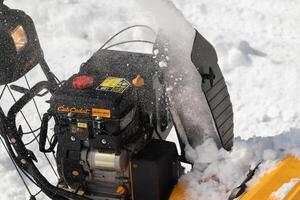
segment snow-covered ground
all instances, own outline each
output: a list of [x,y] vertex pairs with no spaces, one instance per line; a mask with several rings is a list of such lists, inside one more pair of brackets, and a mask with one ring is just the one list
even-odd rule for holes
[[[300,104],[298,100],[300,96],[300,22],[300,0],[294,0],[285,1],[279,0],[213,0],[172,0],[176,5],[203,36],[207,38],[216,48],[219,58],[219,63],[223,71],[228,84],[234,108],[235,118],[235,146],[232,152],[217,151],[209,142],[203,144],[205,151],[197,152],[199,162],[205,160],[212,163],[203,171],[197,170],[197,165],[193,172],[184,177],[182,181],[187,181],[191,191],[197,199],[214,200],[224,200],[228,195],[228,191],[240,182],[249,168],[259,162],[263,161],[260,172],[270,170],[277,160],[289,153],[300,154]],[[114,33],[127,26],[135,24],[143,24],[147,21],[142,10],[137,6],[133,0],[91,0],[87,1],[79,0],[6,0],[9,6],[25,10],[34,20],[46,58],[52,70],[61,79],[65,79],[74,73],[78,71],[80,64],[89,58],[94,51]],[[0,174],[2,179],[0,185],[0,199],[25,199],[26,192],[3,148],[0,144]],[[119,39],[144,39],[155,40],[150,32],[137,30],[126,34]],[[124,50],[151,51],[151,46],[145,48],[143,44],[142,45],[124,46]],[[27,75],[32,80],[39,80],[40,70],[35,70]],[[1,106],[8,107],[9,99],[0,102]],[[41,168],[46,171],[45,163],[41,163]],[[34,112],[33,107],[28,109]],[[47,110],[46,105],[42,110]]]

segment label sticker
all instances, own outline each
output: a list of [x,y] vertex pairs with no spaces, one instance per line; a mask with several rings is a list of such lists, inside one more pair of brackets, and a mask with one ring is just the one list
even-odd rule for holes
[[127,80],[123,78],[111,77],[107,77],[96,89],[96,90],[110,92],[118,93],[122,94],[130,85],[130,84]]
[[88,124],[86,123],[78,123],[77,126],[79,128],[86,128],[84,129],[88,128]]
[[109,118],[111,117],[111,111],[106,109],[100,109],[92,108],[92,116],[94,117]]
[[58,112],[67,113],[85,114],[89,115],[90,113],[90,109],[83,108],[69,107],[68,107],[64,105],[60,106],[57,109]]

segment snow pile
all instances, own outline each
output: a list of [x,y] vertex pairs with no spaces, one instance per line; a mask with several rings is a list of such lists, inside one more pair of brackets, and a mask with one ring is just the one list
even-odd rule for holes
[[[192,172],[188,174],[181,179],[182,183],[188,186],[190,195],[195,199],[203,199],[207,200],[224,199],[228,198],[232,189],[238,186],[245,179],[249,169],[253,169],[258,163],[262,163],[254,178],[249,184],[250,185],[254,184],[259,178],[261,176],[273,169],[277,162],[287,155],[290,154],[300,157],[300,130],[296,129],[273,137],[255,137],[248,140],[243,140],[240,138],[236,138],[234,147],[231,153],[223,150],[219,151],[212,145],[210,141],[205,142],[202,146],[197,148],[195,154],[196,163]],[[203,161],[207,161],[207,166],[203,167]]]
[[[246,1],[230,0],[226,1],[220,0],[172,0],[192,25],[215,46],[219,57],[219,63],[224,72],[229,88],[234,107],[236,142],[232,152],[217,151],[213,144],[208,141],[191,156],[200,163],[206,162],[206,166],[196,164],[195,170],[181,179],[187,182],[190,187],[190,192],[195,195],[196,199],[215,200],[223,200],[229,195],[229,190],[237,186],[250,168],[263,161],[258,174],[253,182],[263,173],[270,170],[277,160],[290,153],[299,155],[300,149],[300,105],[298,100],[300,96],[300,56],[300,35],[299,16],[300,2],[296,0],[285,1],[279,0],[250,0]],[[78,71],[80,64],[90,57],[95,50],[114,33],[129,25],[142,24],[150,18],[131,0],[91,0],[87,1],[71,0],[11,0],[7,4],[24,10],[34,19],[47,60],[53,72],[63,79]],[[2,145],[0,145],[0,173],[2,180],[0,184],[1,199],[23,200],[27,194]],[[145,39],[154,40],[153,35],[146,31],[135,30],[121,37],[118,41],[125,39]],[[122,46],[121,49],[150,52],[152,47],[137,44],[133,46]],[[40,71],[36,70],[28,74],[31,85],[40,78]],[[8,108],[12,100],[8,98],[0,103],[4,108]],[[31,121],[38,127],[39,120],[37,116],[32,116]],[[43,161],[40,165],[44,172],[50,171]],[[29,112],[34,112],[34,108],[28,108]],[[43,111],[48,108],[44,103]],[[55,179],[51,174],[49,178]]]

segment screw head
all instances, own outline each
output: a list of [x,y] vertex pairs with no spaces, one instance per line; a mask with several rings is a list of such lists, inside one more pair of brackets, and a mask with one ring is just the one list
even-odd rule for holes
[[107,144],[107,140],[106,139],[102,139],[101,142],[104,146],[105,145]]
[[14,144],[18,141],[14,138],[11,138],[11,143]]
[[102,118],[100,117],[96,117],[95,120],[98,121],[99,124],[99,121],[102,121]]
[[21,163],[24,165],[28,163],[27,162],[25,159],[21,159]]
[[77,141],[75,140],[77,139],[73,136],[71,136],[70,140],[73,142]]

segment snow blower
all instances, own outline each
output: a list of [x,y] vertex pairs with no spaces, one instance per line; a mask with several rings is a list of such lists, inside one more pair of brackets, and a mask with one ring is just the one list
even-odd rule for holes
[[[131,200],[156,200],[177,199],[170,194],[184,193],[175,189],[178,180],[185,171],[181,164],[187,161],[183,151],[187,145],[197,145],[192,141],[204,141],[200,132],[189,138],[189,128],[182,121],[182,112],[188,112],[177,107],[171,106],[166,83],[167,74],[158,57],[157,49],[162,48],[159,39],[155,42],[140,40],[127,41],[109,45],[114,38],[125,31],[138,27],[152,29],[143,25],[135,25],[122,30],[105,43],[88,61],[82,64],[78,73],[61,82],[50,70],[45,60],[32,19],[22,11],[11,9],[0,3],[0,84],[4,87],[0,99],[7,89],[13,97],[15,102],[6,115],[0,106],[0,126],[1,140],[21,177],[32,199],[36,199],[39,193],[33,194],[27,185],[25,179],[29,180],[51,199],[60,200],[68,199],[79,200],[114,200],[118,199]],[[212,128],[215,132],[213,137],[220,148],[230,150],[233,145],[233,115],[232,106],[225,81],[217,62],[217,56],[213,46],[195,30],[195,37],[192,46],[190,58],[201,78],[200,82],[205,99],[203,104],[209,108],[209,115],[204,117],[210,118],[214,123]],[[48,161],[50,156],[54,156],[57,170],[49,163],[54,171],[58,174],[58,185],[52,185],[36,166],[37,159],[35,151],[29,149],[23,138],[27,134],[32,134],[39,147],[39,151],[43,153]],[[48,112],[43,115],[40,129],[33,130],[22,111],[27,104],[33,101],[38,111],[35,99],[43,96],[47,93],[51,93],[51,98],[47,101],[50,105]],[[154,44],[154,54],[148,54],[109,50],[113,47],[132,42],[140,42]],[[27,88],[13,84],[22,77],[28,83],[26,74],[39,64],[47,80]],[[173,126],[176,128],[182,152],[179,156],[175,143],[165,141]],[[21,126],[17,127],[16,116],[21,113],[31,131],[26,133]],[[49,132],[49,122],[52,118],[55,122],[54,133]],[[23,94],[20,99],[16,99],[13,95],[13,91]],[[39,135],[34,134],[39,131]]]

